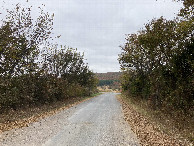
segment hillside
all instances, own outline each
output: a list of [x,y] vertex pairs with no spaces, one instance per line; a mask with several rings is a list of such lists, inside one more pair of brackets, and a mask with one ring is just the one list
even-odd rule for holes
[[99,88],[98,89],[102,91],[104,91],[108,89],[116,90],[120,90],[120,85],[121,87],[120,80],[120,76],[123,74],[120,72],[108,72],[106,73],[96,73],[96,75],[99,80],[99,85],[98,83]]
[[95,73],[99,80],[119,80],[119,79],[122,74],[121,72],[108,72],[106,73]]

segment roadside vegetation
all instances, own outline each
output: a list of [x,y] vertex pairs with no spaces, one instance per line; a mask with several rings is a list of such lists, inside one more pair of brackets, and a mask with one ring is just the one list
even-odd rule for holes
[[184,7],[180,11],[176,18],[172,20],[168,20],[162,17],[158,19],[154,19],[147,24],[146,23],[144,28],[136,33],[127,35],[125,45],[121,46],[122,52],[119,56],[119,60],[123,73],[121,81],[123,94],[134,104],[138,105],[144,111],[152,114],[153,117],[159,121],[166,127],[165,130],[178,132],[179,136],[187,139],[193,142],[194,138],[194,129],[193,125],[194,121],[194,88],[193,84],[194,56],[193,58],[194,50],[194,2],[191,0],[183,0]]
[[[54,14],[49,14],[39,7],[39,15],[35,18],[31,15],[32,7],[23,7],[18,3],[14,9],[7,11],[6,19],[1,22],[0,31],[0,114],[3,114],[22,109],[26,110],[35,107],[39,107],[47,105],[49,106],[59,102],[66,103],[76,99],[80,100],[80,97],[88,97],[97,92],[96,85],[97,87],[98,80],[88,66],[84,61],[84,56],[75,49],[53,43],[55,38],[52,30]],[[4,122],[3,119],[0,120]]]

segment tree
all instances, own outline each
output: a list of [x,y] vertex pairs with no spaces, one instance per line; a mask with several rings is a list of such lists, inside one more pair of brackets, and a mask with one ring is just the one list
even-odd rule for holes
[[31,7],[27,8],[22,8],[20,4],[17,4],[15,9],[13,10],[7,10],[6,20],[3,23],[0,29],[0,75],[5,76],[15,76],[30,72],[35,71],[36,67],[35,59],[39,53],[39,51],[38,47],[42,44],[48,39],[52,29],[53,19],[53,15],[49,15],[48,13],[44,13],[42,9],[40,9],[40,15],[36,19],[34,22],[31,16]]
[[122,52],[119,57],[119,61],[124,72],[122,83],[124,90],[130,90],[130,93],[136,96],[152,98],[157,106],[161,104],[161,103],[165,104],[174,105],[174,107],[185,109],[189,109],[194,104],[194,100],[192,99],[193,93],[193,89],[190,88],[193,87],[193,81],[192,77],[193,71],[193,39],[194,21],[193,17],[190,17],[190,13],[193,12],[193,5],[189,0],[186,2],[185,0],[184,5],[189,6],[184,8],[185,12],[187,11],[189,13],[183,13],[181,12],[182,16],[176,19],[172,20],[167,20],[162,17],[161,18],[152,20],[150,23],[146,24],[144,29],[135,34],[128,35],[126,39],[126,44],[122,48]]
[[15,9],[7,12],[6,20],[5,20],[0,28],[0,109],[10,109],[10,107],[14,109],[21,106],[41,103],[42,104],[53,102],[57,100],[65,100],[72,97],[86,96],[95,91],[97,82],[95,76],[89,69],[88,65],[84,63],[84,55],[78,52],[77,49],[62,47],[60,49],[58,44],[53,44],[49,42],[51,38],[50,36],[53,23],[53,15],[46,13],[40,8],[40,14],[34,21],[31,16],[31,7],[27,8],[22,8],[18,3]]

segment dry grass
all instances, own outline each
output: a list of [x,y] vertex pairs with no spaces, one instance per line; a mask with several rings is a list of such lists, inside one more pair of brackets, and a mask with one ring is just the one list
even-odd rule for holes
[[120,93],[120,90],[118,89],[111,89],[110,86],[98,86],[97,88],[99,92],[111,92]]
[[125,117],[125,118],[129,123],[132,128],[132,129],[137,135],[140,140],[142,145],[192,145],[193,129],[193,117],[188,117],[187,116],[188,120],[180,121],[180,119],[186,119],[182,117],[171,118],[175,116],[174,114],[174,116],[166,114],[165,113],[158,110],[152,110],[146,101],[138,101],[138,102],[124,96],[119,96],[118,98],[119,100],[122,104]]

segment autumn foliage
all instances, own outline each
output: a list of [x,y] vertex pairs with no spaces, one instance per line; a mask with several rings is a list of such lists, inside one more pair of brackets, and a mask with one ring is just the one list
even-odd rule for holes
[[162,17],[158,19],[154,19],[144,26],[146,27],[139,32],[134,34],[130,34],[127,36],[125,45],[121,47],[122,51],[119,57],[119,61],[123,72],[122,81],[122,85],[123,91],[125,91],[133,97],[137,99],[144,99],[151,103],[154,109],[156,108],[167,107],[167,109],[179,109],[185,111],[183,112],[190,111],[194,106],[194,100],[193,96],[194,90],[193,85],[194,81],[193,79],[194,59],[193,55],[194,51],[194,34],[193,1],[184,1],[184,6],[181,10],[178,17],[172,20],[167,20]]
[[53,15],[44,12],[42,8],[40,8],[39,16],[35,19],[33,19],[31,14],[32,8],[22,8],[20,4],[17,4],[15,10],[7,10],[7,14],[5,19],[0,27],[0,110],[11,108],[15,109],[25,105],[30,105],[43,104],[53,102],[60,100],[66,100],[72,97],[88,96],[89,95],[96,91],[97,80],[93,72],[89,70],[88,65],[84,61],[83,55],[81,54],[75,49],[57,45],[52,43],[52,35]]

